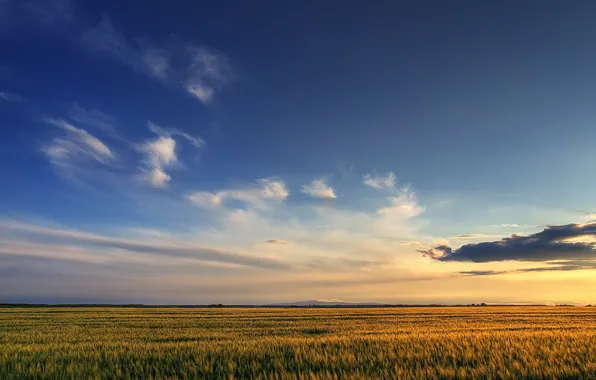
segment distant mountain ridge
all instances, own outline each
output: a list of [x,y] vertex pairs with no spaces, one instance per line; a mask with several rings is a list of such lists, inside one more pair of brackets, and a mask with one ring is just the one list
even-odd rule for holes
[[276,303],[264,305],[265,306],[297,307],[320,306],[360,306],[380,306],[384,304],[373,302],[348,302],[340,300],[304,300],[306,301],[301,301],[285,303]]

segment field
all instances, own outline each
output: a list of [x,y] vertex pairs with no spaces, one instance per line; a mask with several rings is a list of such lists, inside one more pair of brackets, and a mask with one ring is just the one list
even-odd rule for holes
[[275,378],[279,379],[314,378],[596,378],[596,307],[501,307],[298,309],[232,308],[40,308],[0,308],[0,379],[44,378],[57,379],[118,378],[158,379],[169,378]]

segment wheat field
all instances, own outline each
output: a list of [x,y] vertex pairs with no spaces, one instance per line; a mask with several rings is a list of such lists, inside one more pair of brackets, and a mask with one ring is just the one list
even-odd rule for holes
[[375,308],[170,308],[32,307],[28,308],[0,308],[0,379],[42,378],[47,379],[162,379],[185,378],[195,379],[262,378],[282,379],[443,378],[596,378],[596,308],[582,307],[473,307]]

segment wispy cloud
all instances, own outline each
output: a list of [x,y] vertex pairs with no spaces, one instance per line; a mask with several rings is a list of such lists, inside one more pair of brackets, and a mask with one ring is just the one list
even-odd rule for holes
[[116,131],[114,126],[115,122],[114,118],[98,110],[94,109],[86,109],[82,107],[77,103],[74,103],[68,115],[69,119],[84,125],[93,127],[98,128],[104,132],[112,134]]
[[477,226],[474,228],[478,229],[482,229],[487,230],[485,229],[494,230],[508,231],[515,230],[524,230],[533,229],[538,227],[542,227],[542,226],[526,224],[506,223],[502,223],[500,224],[496,224]]
[[175,151],[176,147],[176,141],[170,137],[160,136],[141,145],[139,149],[146,154],[145,164],[147,166],[145,178],[153,187],[162,188],[166,187],[171,178],[164,170],[165,167],[174,163],[177,161],[177,156]]
[[272,203],[278,203],[283,201],[289,197],[289,191],[284,181],[278,178],[259,179],[254,185],[244,188],[225,189],[214,193],[202,191],[188,193],[186,198],[195,205],[203,207],[211,207],[223,205],[227,202],[234,201],[240,201],[251,207],[263,208]]
[[199,192],[194,192],[187,194],[187,199],[194,204],[198,206],[209,208],[221,205],[223,200],[221,193],[214,193],[202,191],[197,191]]
[[121,33],[115,29],[109,17],[104,16],[96,27],[85,30],[82,35],[82,42],[87,49],[95,54],[109,57],[169,86],[181,86],[185,91],[205,104],[211,103],[214,97],[232,82],[234,78],[234,73],[228,56],[223,53],[204,47],[199,47],[189,44],[175,42],[171,41],[163,44],[158,44],[145,40],[130,41]]
[[309,184],[301,186],[301,192],[311,197],[322,199],[327,199],[329,200],[337,198],[334,189],[328,185],[325,178],[319,178],[314,180]]
[[206,142],[198,135],[191,135],[181,130],[174,128],[164,128],[150,121],[147,122],[149,130],[160,136],[167,137],[175,136],[179,136],[183,138],[189,142],[189,143],[197,148],[201,148],[205,146]]
[[51,25],[71,21],[72,17],[72,11],[73,9],[71,0],[32,0],[34,1],[29,1],[24,4],[24,9],[37,20],[42,24]]
[[289,241],[281,239],[270,239],[265,241],[266,244],[278,244],[285,245],[289,244]]
[[93,53],[109,57],[140,72],[161,80],[165,79],[165,72],[167,71],[169,58],[166,52],[157,48],[149,47],[141,47],[137,44],[131,43],[119,32],[115,29],[109,17],[103,16],[96,27],[85,30],[82,35],[82,41],[85,47]]
[[61,129],[66,133],[61,137],[55,138],[47,145],[42,149],[46,156],[56,166],[67,171],[83,161],[93,161],[105,164],[111,161],[115,158],[111,149],[102,141],[88,132],[69,123],[61,119],[47,119],[46,122]]
[[142,62],[148,71],[149,74],[155,78],[162,80],[166,80],[168,78],[171,69],[170,64],[170,54],[167,50],[156,48],[148,48],[142,52],[140,56]]
[[377,210],[379,214],[388,217],[392,217],[396,216],[401,217],[403,216],[408,218],[416,216],[423,212],[425,208],[419,205],[416,198],[416,194],[408,187],[404,187],[399,190],[399,194],[388,198],[392,205]]
[[[407,189],[403,189],[403,194],[387,200],[387,205],[370,212],[343,210],[339,208],[324,208],[316,203],[298,206],[290,202],[280,202],[286,195],[286,191],[276,191],[271,194],[280,194],[272,199],[264,199],[260,186],[250,186],[245,188],[226,189],[214,192],[195,192],[187,195],[187,199],[204,210],[205,219],[213,218],[212,230],[201,235],[202,239],[208,240],[213,239],[224,244],[244,244],[253,245],[258,242],[270,242],[259,246],[259,250],[277,252],[282,248],[284,255],[298,258],[310,267],[318,263],[329,262],[320,257],[326,257],[333,262],[349,260],[355,264],[351,270],[370,269],[372,262],[392,265],[397,251],[404,250],[414,253],[420,245],[410,246],[411,240],[418,226],[410,220],[425,209],[418,204],[414,193]],[[326,270],[347,270],[346,263],[328,266]],[[290,241],[293,243],[278,247],[279,241]],[[363,268],[356,268],[357,263],[363,264]],[[366,264],[357,261],[366,259]]]
[[451,236],[450,239],[483,239],[497,237],[497,235],[485,234],[459,234],[457,235]]
[[[70,178],[79,180],[83,177],[93,181],[99,178],[112,181],[125,180],[129,178],[131,173],[140,169],[132,166],[132,160],[125,158],[129,155],[125,148],[133,147],[143,154],[141,168],[142,174],[134,176],[157,188],[166,188],[171,180],[171,176],[166,170],[179,163],[177,140],[183,141],[196,148],[203,148],[206,143],[199,136],[190,134],[175,128],[163,128],[149,121],[147,125],[150,131],[154,132],[157,136],[140,143],[133,142],[122,136],[115,126],[116,120],[112,117],[98,110],[84,108],[75,103],[69,113],[69,119],[81,124],[92,127],[105,136],[118,143],[122,153],[116,161],[116,155],[111,147],[101,139],[85,129],[74,126],[71,121],[58,118],[45,118],[44,121],[59,128],[64,131],[63,135],[55,138],[43,146],[42,151],[51,162]],[[92,167],[88,165],[95,162],[104,164],[101,174],[97,176],[99,167]]]
[[229,62],[229,58],[225,54],[204,48],[193,48],[189,49],[191,57],[191,62],[185,82],[185,88],[187,92],[199,99],[202,103],[207,104],[211,102],[216,93],[229,84],[233,78],[233,71]]
[[466,276],[489,276],[511,274],[533,273],[548,272],[564,272],[584,270],[596,270],[596,260],[563,260],[561,261],[557,261],[547,262],[548,266],[525,268],[509,270],[481,270],[463,271],[457,273]]
[[0,91],[0,101],[17,102],[21,102],[26,100],[25,98],[17,94],[8,92]]
[[393,172],[388,172],[385,176],[381,175],[377,175],[367,174],[363,177],[363,183],[368,186],[372,187],[376,189],[391,189],[395,188],[396,177]]
[[227,251],[190,244],[179,244],[151,243],[110,236],[101,235],[69,229],[49,227],[11,220],[0,220],[0,231],[10,232],[12,236],[18,235],[22,237],[26,236],[30,239],[42,242],[50,241],[74,244],[81,244],[98,247],[117,249],[139,253],[156,255],[188,258],[206,261],[217,262],[262,268],[275,269],[288,268],[287,264],[274,259],[234,253]]
[[15,27],[26,21],[30,22],[34,22],[41,26],[52,27],[73,21],[73,8],[71,0],[30,0],[26,1],[16,0],[0,0],[0,26],[11,27]]
[[458,250],[445,245],[441,245],[426,251],[421,251],[424,255],[438,261],[488,262],[513,260],[518,261],[582,260],[587,259],[596,259],[595,239],[596,235],[596,222],[582,224],[572,224],[546,227],[543,231],[527,236],[515,235],[497,241],[463,245]]
[[[408,255],[416,256],[417,245],[411,245],[418,226],[410,219],[424,210],[410,189],[401,189],[398,195],[385,200],[385,206],[367,211],[321,207],[316,202],[298,205],[285,201],[291,192],[280,178],[266,178],[242,187],[225,188],[217,191],[189,193],[187,201],[202,207],[191,211],[197,218],[174,231],[164,230],[156,224],[103,226],[99,229],[81,226],[77,229],[30,221],[0,220],[0,256],[49,260],[62,260],[62,264],[48,262],[56,272],[71,279],[73,264],[89,273],[102,273],[106,280],[114,281],[122,274],[132,284],[140,284],[144,278],[162,276],[167,272],[176,283],[172,288],[187,289],[191,283],[206,289],[202,281],[210,282],[208,290],[230,296],[229,283],[239,282],[239,289],[246,289],[241,283],[253,285],[261,291],[257,283],[266,280],[270,283],[293,281],[297,285],[283,294],[276,288],[276,297],[297,297],[296,286],[309,288],[308,293],[322,288],[347,286],[358,287],[370,284],[430,280],[444,277],[423,270],[418,272],[405,264]],[[178,213],[159,206],[159,218],[167,223],[180,221]],[[16,262],[16,267],[29,269],[34,266],[29,262]],[[153,200],[166,195],[151,192]],[[50,280],[54,284],[64,276]],[[168,280],[160,277],[164,283],[173,284]],[[155,158],[161,162],[169,159]],[[263,289],[272,287],[262,284]],[[108,264],[111,271],[104,270]]]
[[342,178],[346,179],[351,177],[353,173],[354,169],[354,165],[350,165],[344,162],[340,162],[337,166],[337,169],[340,174]]
[[201,137],[191,135],[181,130],[174,128],[164,128],[148,120],[147,125],[149,130],[159,136],[157,138],[150,140],[139,146],[139,150],[143,152],[146,156],[144,161],[145,165],[143,178],[154,187],[159,188],[165,188],[171,180],[171,176],[165,171],[166,167],[176,164],[179,160],[176,152],[177,146],[177,142],[174,137],[180,137],[196,148],[203,148],[206,144]]

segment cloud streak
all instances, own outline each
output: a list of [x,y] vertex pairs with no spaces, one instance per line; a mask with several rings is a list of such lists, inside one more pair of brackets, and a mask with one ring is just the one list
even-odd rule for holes
[[175,128],[164,128],[148,120],[147,125],[149,130],[160,136],[169,137],[175,136],[179,136],[183,138],[196,148],[202,148],[207,144],[200,136],[196,135],[191,135],[185,132]]
[[105,164],[111,161],[115,158],[111,149],[103,142],[99,139],[83,129],[78,128],[67,122],[61,119],[50,119],[45,120],[47,123],[55,126],[65,131],[65,135],[59,138],[55,138],[45,147],[42,150],[50,161],[54,165],[62,169],[70,169],[75,165],[84,161],[93,161]]
[[336,199],[337,197],[333,188],[327,184],[325,178],[319,178],[315,179],[309,184],[302,186],[301,192],[309,196],[314,198],[325,199],[329,200]]
[[239,201],[244,203],[249,206],[260,208],[266,207],[270,203],[278,203],[287,199],[289,195],[289,191],[284,181],[278,178],[270,178],[268,179],[260,179],[252,186],[246,188],[230,189],[225,189],[214,193],[202,191],[191,192],[186,195],[186,199],[195,205],[207,208],[222,206],[231,201]]
[[15,102],[22,102],[26,100],[25,98],[17,94],[3,91],[0,91],[0,101]]
[[368,186],[377,189],[392,189],[395,187],[396,177],[393,172],[388,172],[385,176],[379,175],[366,174],[363,178],[363,183]]
[[169,54],[164,50],[149,46],[143,47],[137,44],[131,43],[119,32],[115,29],[109,17],[104,15],[99,22],[96,27],[85,30],[82,34],[82,41],[85,47],[91,52],[97,55],[109,57],[139,72],[159,80],[166,79],[169,68]]
[[[417,202],[414,192],[404,188],[393,197],[380,197],[384,204],[368,211],[322,207],[316,202],[299,203],[283,202],[290,197],[286,184],[280,178],[266,178],[243,187],[224,188],[218,191],[192,193],[193,198],[179,204],[193,215],[183,226],[176,225],[180,214],[157,202],[155,215],[164,223],[151,224],[151,218],[133,226],[105,226],[76,229],[33,222],[0,219],[0,256],[14,260],[17,269],[36,270],[49,276],[51,266],[55,274],[47,283],[79,283],[72,275],[99,274],[111,285],[120,278],[143,289],[138,294],[153,294],[153,290],[141,285],[145,279],[153,284],[168,284],[172,291],[188,292],[190,284],[195,284],[192,293],[183,298],[196,301],[197,293],[203,299],[219,289],[222,295],[230,296],[235,291],[225,287],[231,282],[238,283],[238,289],[243,290],[261,280],[279,281],[280,286],[293,279],[312,296],[330,286],[345,291],[345,287],[375,286],[381,280],[396,287],[402,282],[438,279],[457,275],[438,276],[423,269],[420,273],[407,264],[408,256],[416,256],[415,247],[405,244],[417,228],[409,219],[425,210]],[[275,297],[303,298],[295,287],[287,287],[286,295],[276,286]],[[148,192],[152,203],[162,197],[162,193]],[[170,163],[167,154],[161,154],[153,160]],[[189,202],[201,206],[204,210],[188,208]],[[24,280],[5,281],[4,288]],[[162,229],[165,225],[176,229],[176,233]],[[272,287],[263,285],[263,291],[266,295]],[[118,294],[130,294],[124,289],[118,289]],[[30,271],[27,278],[38,275]],[[327,228],[316,228],[322,224]]]
[[129,40],[121,33],[115,29],[109,17],[104,15],[96,27],[85,29],[82,34],[81,41],[85,48],[95,55],[108,57],[166,85],[176,87],[180,87],[189,94],[206,105],[212,102],[216,95],[225,89],[233,81],[235,76],[228,56],[221,52],[202,46],[197,46],[171,41],[161,44],[157,44],[147,40]]
[[289,241],[280,239],[270,239],[265,241],[266,244],[276,244],[285,245],[289,244]]
[[86,109],[82,107],[75,103],[71,109],[68,115],[69,119],[84,125],[94,127],[99,129],[106,133],[115,134],[115,126],[114,128],[115,121],[112,117],[102,112],[95,109]]
[[0,26],[11,27],[17,27],[25,21],[32,21],[41,26],[52,27],[71,22],[73,17],[73,9],[71,0],[31,0],[27,1],[15,0],[0,0]]
[[274,259],[234,253],[229,251],[200,246],[195,244],[173,243],[150,243],[122,238],[101,235],[73,230],[48,227],[11,220],[0,220],[0,230],[9,233],[13,238],[17,235],[24,238],[46,242],[63,242],[74,244],[83,244],[98,247],[118,249],[132,252],[156,255],[179,257],[246,266],[269,269],[289,269],[289,265]]
[[221,90],[233,80],[233,72],[228,57],[224,54],[202,47],[191,47],[189,51],[191,58],[191,63],[188,69],[188,74],[186,78],[184,86],[187,92],[192,95],[205,104],[210,103],[217,92]]
[[390,206],[379,209],[378,213],[383,216],[388,218],[399,217],[404,217],[408,218],[416,216],[425,211],[425,208],[419,205],[416,198],[416,194],[407,187],[406,187],[399,190],[399,195],[387,198],[391,202]]
[[510,270],[475,270],[458,272],[458,274],[466,276],[489,276],[511,274],[533,273],[546,272],[563,272],[583,270],[592,270],[596,269],[596,260],[565,260],[563,261],[558,261],[548,262],[549,266],[526,268]]
[[482,234],[480,233],[478,234],[461,234],[455,235],[450,237],[450,239],[477,239],[494,237],[497,235]]
[[532,261],[539,262],[557,260],[575,260],[596,259],[596,250],[594,244],[594,238],[596,238],[596,222],[582,224],[572,224],[557,226],[550,226],[538,233],[527,236],[516,235],[496,241],[464,245],[457,249],[444,245],[440,245],[430,250],[420,251],[423,255],[438,261],[477,262],[475,263],[502,261]]

